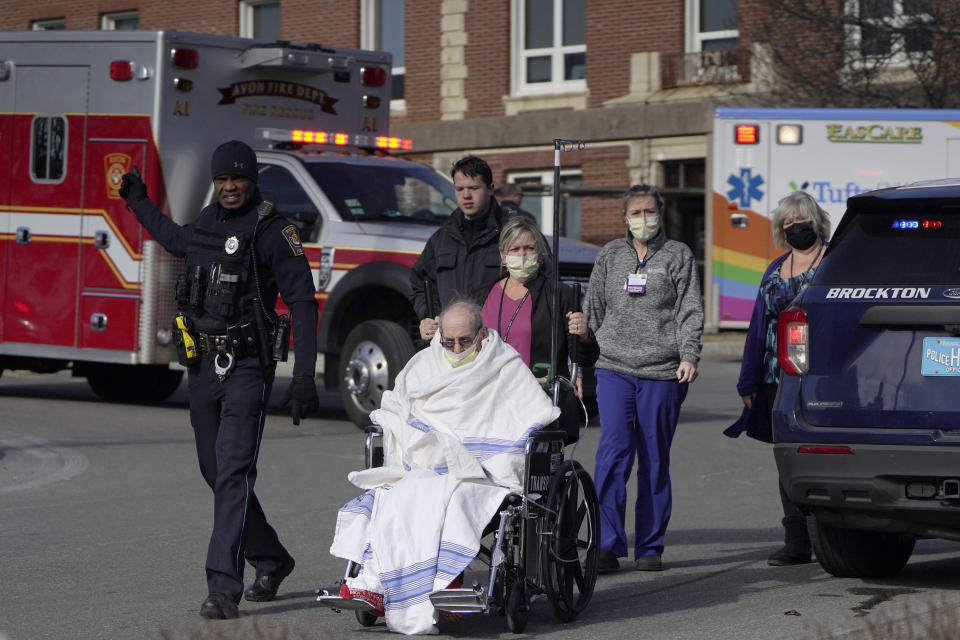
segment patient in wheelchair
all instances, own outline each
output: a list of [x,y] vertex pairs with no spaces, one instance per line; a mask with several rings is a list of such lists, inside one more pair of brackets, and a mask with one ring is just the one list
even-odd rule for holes
[[560,414],[517,353],[494,330],[483,327],[480,307],[468,300],[455,300],[441,313],[440,328],[427,348],[414,355],[397,377],[394,389],[384,393],[380,409],[371,414],[372,421],[383,429],[384,466],[350,473],[349,481],[366,492],[340,508],[331,554],[361,564],[361,571],[341,588],[342,597],[365,599],[373,605],[372,614],[385,617],[389,630],[410,634],[437,634],[437,614],[428,598],[431,592],[448,587],[476,556],[484,528],[496,514],[506,494],[522,489],[525,441],[530,433],[553,422]]

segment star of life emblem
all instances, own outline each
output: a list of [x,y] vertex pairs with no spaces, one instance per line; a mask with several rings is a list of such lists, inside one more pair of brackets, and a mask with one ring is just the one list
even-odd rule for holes
[[239,239],[235,236],[231,236],[226,240],[225,245],[225,252],[230,255],[235,254],[239,247]]

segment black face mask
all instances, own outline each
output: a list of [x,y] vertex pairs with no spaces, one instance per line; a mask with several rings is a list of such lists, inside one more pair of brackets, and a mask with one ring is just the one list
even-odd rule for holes
[[816,241],[818,236],[814,229],[813,222],[796,223],[784,229],[787,242],[793,247],[802,251],[810,248]]

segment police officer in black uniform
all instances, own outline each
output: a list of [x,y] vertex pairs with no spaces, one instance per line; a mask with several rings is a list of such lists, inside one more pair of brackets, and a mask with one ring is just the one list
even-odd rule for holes
[[[318,406],[315,382],[317,305],[311,272],[295,226],[272,214],[272,203],[264,202],[257,188],[257,159],[252,149],[240,141],[230,141],[218,147],[212,155],[211,172],[217,202],[203,209],[195,223],[181,227],[160,212],[148,196],[137,169],[123,176],[120,193],[146,230],[170,253],[187,261],[186,275],[177,284],[178,315],[174,324],[174,338],[181,362],[188,367],[188,395],[200,469],[214,496],[214,525],[207,552],[206,569],[209,594],[199,610],[202,616],[215,619],[236,618],[241,595],[254,602],[273,599],[282,580],[294,569],[294,561],[268,522],[253,490],[266,407],[274,377],[276,360],[284,359],[288,336],[286,318],[273,312],[278,292],[291,311],[296,356],[290,393],[294,425]],[[244,592],[243,575],[245,558],[256,568],[256,581]]]

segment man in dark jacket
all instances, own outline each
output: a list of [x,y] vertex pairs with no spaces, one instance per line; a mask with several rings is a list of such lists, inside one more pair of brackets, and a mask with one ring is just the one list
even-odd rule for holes
[[452,174],[458,207],[439,230],[432,235],[414,266],[411,275],[412,303],[420,321],[420,335],[423,340],[429,341],[438,329],[438,318],[429,316],[426,296],[429,290],[432,300],[432,309],[443,309],[457,294],[468,295],[483,285],[492,283],[501,276],[501,260],[498,245],[503,214],[495,199],[492,172],[488,164],[481,158],[469,155],[454,164]]

